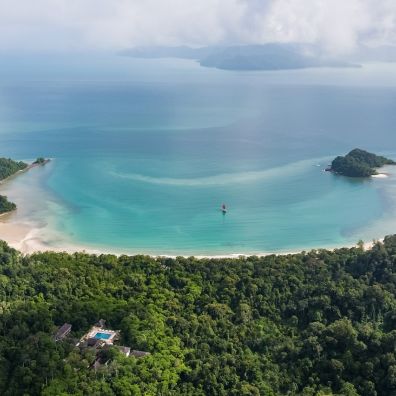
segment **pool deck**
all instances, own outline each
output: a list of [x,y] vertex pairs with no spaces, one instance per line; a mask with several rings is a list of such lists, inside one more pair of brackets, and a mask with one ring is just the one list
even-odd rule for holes
[[[119,331],[116,331],[102,328],[97,326],[93,326],[80,340],[75,346],[79,346],[86,342],[90,339],[95,338],[108,345],[113,345],[114,341],[118,339],[119,337]],[[110,338],[106,338],[96,337],[97,333],[108,334]]]

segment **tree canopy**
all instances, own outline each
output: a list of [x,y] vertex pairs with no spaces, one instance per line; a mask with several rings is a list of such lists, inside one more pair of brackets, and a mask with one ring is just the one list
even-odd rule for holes
[[1,214],[12,211],[16,209],[16,207],[15,203],[8,201],[7,197],[5,196],[0,195],[0,214]]
[[334,159],[331,165],[331,170],[336,173],[342,175],[352,177],[367,177],[377,173],[376,169],[385,165],[396,165],[394,161],[381,156],[376,155],[360,149],[354,149],[345,156],[339,156]]
[[26,163],[22,162],[18,162],[11,159],[4,158],[0,158],[0,180],[7,178],[12,175],[21,170],[24,170],[28,166]]
[[[396,236],[391,236],[365,252],[361,247],[305,252],[299,254],[232,259],[156,258],[145,256],[125,256],[54,253],[49,252],[24,256],[0,241],[0,395],[301,395],[305,396],[324,395],[355,396],[396,395]],[[75,348],[75,341],[100,318],[104,318],[112,329],[121,329],[122,345],[152,353],[144,358],[125,357],[115,348],[110,351],[112,362],[96,371],[89,367],[94,356],[91,350],[81,351]],[[65,340],[55,343],[53,335],[57,328],[65,322],[73,325],[72,332]]]
[[46,163],[47,162],[49,161],[43,157],[39,157],[32,163],[38,165],[42,165]]
[[[26,163],[13,161],[12,159],[0,158],[0,181],[5,179],[11,176],[17,172],[24,169],[28,166]],[[8,200],[7,197],[0,195],[0,214],[15,210],[16,209],[16,205]]]

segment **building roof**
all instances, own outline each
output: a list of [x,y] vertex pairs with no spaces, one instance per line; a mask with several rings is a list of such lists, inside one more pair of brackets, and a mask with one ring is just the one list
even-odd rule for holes
[[104,328],[105,328],[106,320],[102,319],[100,319],[97,324],[99,327]]
[[136,350],[132,350],[130,353],[130,355],[140,358],[138,357],[144,357],[150,355],[150,352],[140,351]]
[[122,346],[118,346],[118,348],[120,351],[121,352],[124,354],[128,357],[130,355],[131,349],[130,347]]
[[97,346],[101,341],[102,340],[92,337],[90,338],[88,338],[87,343],[88,346],[93,347]]
[[67,323],[64,323],[57,331],[55,335],[55,338],[62,338],[64,337],[71,331],[72,325]]

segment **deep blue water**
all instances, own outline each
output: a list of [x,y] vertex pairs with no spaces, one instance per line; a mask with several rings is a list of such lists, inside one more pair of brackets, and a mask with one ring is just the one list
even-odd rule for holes
[[[336,69],[243,73],[204,69],[189,61],[156,60],[136,60],[118,57],[104,57],[67,66],[64,61],[45,65],[34,59],[32,71],[4,66],[0,71],[0,133],[1,155],[28,160],[40,155],[55,158],[46,169],[36,170],[35,181],[47,190],[51,198],[32,196],[32,200],[50,200],[33,217],[46,225],[48,234],[57,231],[73,242],[84,245],[108,247],[146,253],[172,253],[203,254],[278,251],[303,248],[340,245],[378,237],[393,230],[393,195],[394,179],[359,181],[334,176],[322,171],[332,157],[358,147],[390,155],[396,152],[396,87],[386,81],[395,81],[396,66],[370,65],[362,69]],[[224,201],[230,210],[224,217],[218,209]],[[20,183],[32,176],[28,174],[20,177]]]

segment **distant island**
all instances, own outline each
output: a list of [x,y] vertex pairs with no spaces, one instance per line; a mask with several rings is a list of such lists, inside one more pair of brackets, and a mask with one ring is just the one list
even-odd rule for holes
[[354,177],[369,177],[378,174],[377,169],[385,165],[396,165],[396,162],[390,159],[359,149],[354,149],[345,156],[338,156],[333,160],[331,166],[327,170],[343,176]]
[[225,46],[203,47],[195,48],[183,46],[177,47],[137,47],[122,51],[121,55],[139,58],[169,58],[192,59],[196,60],[201,66],[210,67],[226,70],[246,71],[265,70],[278,70],[299,69],[315,67],[359,67],[359,65],[353,64],[335,59],[316,54],[316,50],[308,45],[294,44],[290,44],[268,43],[263,45],[247,45]]
[[[46,164],[49,160],[42,157],[38,157],[31,165],[21,161],[15,161],[11,159],[7,158],[0,158],[0,182],[1,182],[21,171],[25,171],[33,167]],[[17,208],[15,203],[9,201],[6,196],[0,195],[0,214],[2,214],[13,211]]]

